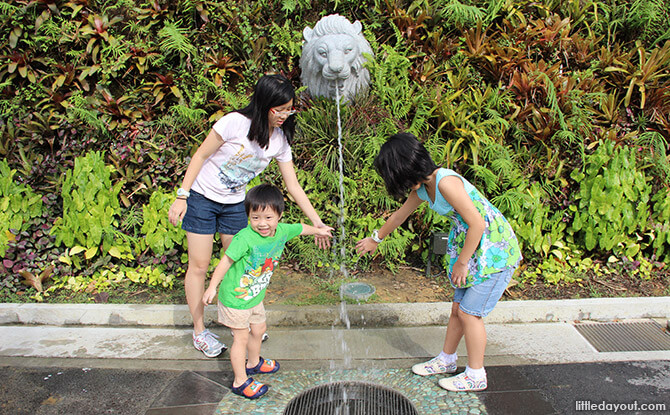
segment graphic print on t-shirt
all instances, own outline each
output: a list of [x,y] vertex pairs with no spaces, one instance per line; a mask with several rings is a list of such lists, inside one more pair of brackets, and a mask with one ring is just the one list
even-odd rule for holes
[[269,283],[275,266],[279,262],[267,257],[265,261],[261,266],[246,272],[240,280],[240,287],[233,289],[236,293],[235,297],[246,301],[251,299],[260,293],[263,289],[267,287]]
[[247,184],[256,176],[256,172],[260,170],[264,167],[264,163],[249,152],[245,152],[245,146],[241,144],[239,149],[235,154],[219,167],[219,179],[222,185],[234,193],[243,192]]
[[257,245],[251,248],[249,265],[240,280],[239,286],[234,289],[237,298],[247,301],[252,299],[260,294],[268,286],[275,267],[287,241],[286,237],[282,237],[269,244],[261,245]]

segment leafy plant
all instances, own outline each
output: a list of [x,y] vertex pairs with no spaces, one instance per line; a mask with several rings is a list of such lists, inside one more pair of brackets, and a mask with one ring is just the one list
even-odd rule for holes
[[56,220],[51,231],[56,238],[55,245],[64,245],[69,248],[79,246],[86,251],[86,259],[91,259],[98,254],[104,255],[118,253],[120,249],[117,243],[124,247],[126,237],[122,237],[117,230],[120,207],[118,196],[123,182],[112,183],[111,178],[112,168],[106,165],[103,160],[103,154],[99,152],[89,152],[86,156],[75,159],[74,169],[70,170],[66,173],[62,188],[63,210],[63,217]]
[[581,281],[588,272],[594,272],[598,276],[600,269],[600,264],[594,264],[590,258],[581,258],[580,255],[570,255],[563,258],[552,256],[541,262],[536,268],[531,271],[523,271],[520,277],[521,282],[527,282],[533,284],[540,278],[546,283],[553,285],[578,282]]
[[570,175],[580,186],[574,207],[574,218],[571,229],[579,237],[583,238],[587,250],[601,249],[634,258],[643,248],[635,234],[645,232],[650,211],[649,206],[651,188],[643,172],[638,170],[634,152],[630,147],[615,147],[615,143],[610,141],[600,144],[594,153],[586,157],[585,171],[575,170]]
[[20,232],[26,230],[31,219],[42,215],[42,197],[38,194],[34,193],[30,187],[25,185],[16,183],[14,179],[17,170],[10,169],[6,160],[0,161],[0,256],[4,256],[9,241],[14,239]]
[[173,226],[168,220],[168,211],[172,203],[175,199],[177,193],[164,193],[157,191],[152,194],[147,205],[143,205],[143,222],[141,230],[143,237],[138,239],[138,246],[141,252],[148,247],[157,255],[161,255],[177,246],[185,245],[185,233],[178,227]]
[[661,259],[666,263],[670,263],[670,193],[667,187],[662,188],[652,196],[653,207],[650,222],[653,252],[653,258]]

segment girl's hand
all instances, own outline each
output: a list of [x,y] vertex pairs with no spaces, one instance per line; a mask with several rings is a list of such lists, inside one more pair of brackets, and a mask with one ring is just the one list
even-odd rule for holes
[[168,213],[168,217],[169,221],[173,226],[177,226],[184,216],[187,210],[187,203],[185,199],[176,199],[171,206]]
[[322,223],[314,224],[317,229],[319,229],[319,233],[315,235],[315,243],[319,248],[324,249],[329,249],[331,245],[331,237],[332,239],[331,231],[334,229]]
[[468,272],[467,268],[467,264],[462,264],[457,261],[454,265],[452,271],[452,282],[456,287],[460,287],[466,284],[467,276]]
[[371,237],[367,237],[367,238],[361,240],[357,242],[356,247],[358,253],[360,257],[368,252],[374,252],[376,249],[378,245]]
[[211,304],[214,299],[216,298],[217,292],[216,287],[214,287],[210,286],[205,292],[203,296],[202,300],[205,305],[210,304]]

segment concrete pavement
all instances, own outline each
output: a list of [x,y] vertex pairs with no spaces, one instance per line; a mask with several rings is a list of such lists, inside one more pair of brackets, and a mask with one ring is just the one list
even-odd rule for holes
[[[263,379],[274,383],[275,394],[257,401],[253,409],[229,393],[230,367],[227,352],[217,359],[208,359],[192,347],[188,310],[182,305],[78,305],[0,304],[0,364],[4,390],[0,395],[1,413],[89,413],[96,398],[109,407],[100,413],[192,414],[201,413],[282,413],[274,407],[285,404],[298,379],[309,379],[316,384],[326,381],[324,372],[332,379],[385,379],[400,390],[424,381],[426,394],[439,395],[438,404],[415,398],[417,408],[427,413],[570,413],[576,401],[602,397],[622,403],[621,389],[640,403],[663,403],[670,411],[670,350],[599,352],[574,326],[576,321],[612,322],[655,322],[664,327],[670,315],[670,297],[539,301],[503,301],[486,320],[488,339],[486,363],[490,384],[487,392],[454,396],[434,387],[436,379],[422,379],[407,373],[411,365],[436,355],[441,348],[451,303],[349,305],[345,307],[268,307],[269,340],[263,344],[263,355],[282,362],[281,376]],[[213,306],[205,313],[211,329],[226,344],[233,342],[227,329],[212,322],[217,317]],[[17,399],[17,390],[43,390],[53,383],[58,391],[29,400],[30,393]],[[76,380],[98,384],[99,392],[83,400]],[[627,371],[587,382],[583,369],[588,367],[591,373],[609,373],[613,369]],[[106,397],[111,392],[137,394],[135,400]],[[466,349],[463,341],[458,351],[460,368],[466,365]],[[574,403],[562,404],[569,390]],[[405,395],[418,396],[415,391],[407,390]],[[124,390],[136,382],[138,388]],[[555,383],[544,382],[553,376]],[[556,381],[564,386],[556,390]]]

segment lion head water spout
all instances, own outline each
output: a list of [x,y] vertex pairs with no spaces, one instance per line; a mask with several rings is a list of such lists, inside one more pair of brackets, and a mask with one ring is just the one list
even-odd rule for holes
[[336,87],[343,101],[351,101],[356,95],[366,93],[369,86],[370,76],[368,70],[364,68],[363,63],[367,60],[362,54],[368,54],[372,57],[373,53],[369,44],[362,34],[362,24],[358,21],[352,23],[342,16],[336,14],[322,17],[313,28],[306,27],[303,32],[304,41],[300,63],[302,72],[301,80],[313,97],[324,97],[336,100]]

